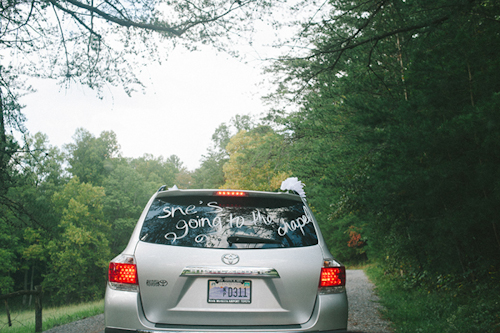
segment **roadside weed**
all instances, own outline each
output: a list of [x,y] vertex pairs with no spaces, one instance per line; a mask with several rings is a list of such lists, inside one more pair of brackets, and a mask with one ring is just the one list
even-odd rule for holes
[[487,284],[471,283],[467,285],[458,284],[454,285],[449,284],[444,288],[438,285],[434,288],[427,288],[413,285],[410,289],[401,276],[395,276],[388,274],[379,267],[372,265],[367,267],[365,271],[369,277],[376,285],[376,291],[380,298],[384,309],[382,314],[392,322],[396,332],[401,333],[429,332],[456,333],[500,333],[500,286],[493,284]]
[[[99,301],[51,308],[43,308],[42,318],[43,320],[43,331],[47,330],[53,327],[69,323],[81,319],[104,313],[104,300]],[[12,326],[9,327],[6,313],[3,310],[0,314],[0,331],[8,333],[33,333],[35,329],[35,314],[33,310],[14,311],[11,311]]]

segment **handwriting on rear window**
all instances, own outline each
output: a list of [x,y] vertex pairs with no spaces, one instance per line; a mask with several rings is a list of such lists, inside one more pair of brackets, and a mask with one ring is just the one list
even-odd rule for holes
[[[270,225],[274,225],[278,226],[277,231],[278,235],[282,237],[291,232],[300,232],[305,235],[304,227],[312,221],[311,217],[307,214],[307,210],[304,205],[303,210],[304,214],[291,220],[286,220],[277,216],[277,214],[266,214],[257,209],[253,210],[250,214],[240,215],[226,214],[224,208],[218,206],[216,202],[209,202],[205,207],[197,207],[193,205],[182,207],[164,207],[162,211],[165,214],[157,217],[163,219],[168,218],[173,219],[182,218],[176,222],[175,228],[179,231],[165,233],[164,237],[168,240],[174,242],[189,235],[190,231],[202,228],[208,228],[219,232],[224,228],[241,228],[245,226]],[[204,234],[196,235],[195,242],[202,242],[208,237]],[[210,215],[210,213],[214,213],[212,218],[204,217],[200,217],[199,211],[203,211],[205,216]],[[207,206],[209,210],[207,213]]]

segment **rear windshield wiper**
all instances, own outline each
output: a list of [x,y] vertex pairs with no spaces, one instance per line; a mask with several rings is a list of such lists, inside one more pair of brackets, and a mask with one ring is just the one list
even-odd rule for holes
[[281,244],[281,241],[273,239],[259,237],[257,236],[250,236],[240,235],[238,236],[231,236],[227,238],[227,242],[228,242],[230,246],[235,243],[247,243],[258,244],[262,243],[269,244]]

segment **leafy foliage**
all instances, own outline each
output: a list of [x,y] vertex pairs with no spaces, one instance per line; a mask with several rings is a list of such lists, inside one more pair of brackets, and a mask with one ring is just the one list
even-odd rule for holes
[[95,185],[101,185],[104,179],[113,168],[113,160],[117,155],[120,148],[116,140],[116,135],[112,132],[102,132],[99,138],[94,137],[91,133],[84,129],[79,128],[74,137],[75,143],[67,144],[65,147],[69,154],[68,160],[70,164],[69,171],[80,179],[83,183],[91,183]]
[[[42,284],[52,303],[71,303],[101,298],[103,294],[108,261],[125,247],[140,215],[151,195],[163,184],[174,186],[180,174],[190,175],[177,156],[173,155],[166,159],[148,155],[135,159],[120,158],[119,146],[113,132],[103,132],[100,137],[95,137],[84,129],[79,129],[74,137],[75,142],[65,146],[66,154],[49,145],[47,136],[39,133],[25,136],[26,147],[15,153],[11,159],[17,167],[9,169],[12,183],[3,196],[0,205],[0,227],[2,231],[0,251],[4,259],[0,271],[0,287],[3,293],[21,289],[32,289],[34,285]],[[82,175],[89,182],[83,182],[76,174]]]
[[489,285],[473,283],[466,283],[455,281],[448,276],[439,276],[432,288],[424,288],[409,284],[399,278],[388,274],[380,267],[370,266],[366,271],[371,280],[375,283],[384,309],[382,315],[390,321],[397,332],[427,332],[431,331],[448,332],[498,332],[500,304],[498,300],[499,285],[497,278]]
[[105,194],[103,188],[95,187],[90,184],[80,183],[77,176],[65,185],[62,191],[54,194],[53,201],[58,211],[62,213],[60,222],[58,226],[61,230],[58,239],[51,240],[47,246],[47,251],[51,261],[52,267],[45,275],[43,285],[46,290],[55,294],[60,301],[73,302],[80,300],[94,300],[102,297],[108,261],[111,256],[107,236],[109,232],[109,226],[104,220],[102,200]]
[[241,130],[231,138],[226,148],[230,157],[227,163],[223,167],[226,180],[223,188],[261,190],[274,191],[280,188],[281,182],[287,178],[290,174],[287,169],[289,161],[286,160],[285,143],[284,138],[275,133],[270,127],[262,126],[258,126],[249,131]]
[[426,280],[447,273],[463,279],[487,281],[485,272],[491,267],[500,267],[500,241],[497,215],[498,187],[498,128],[499,60],[494,54],[500,50],[498,27],[499,7],[491,2],[461,1],[340,1],[334,1],[329,15],[321,22],[304,30],[312,49],[309,55],[296,59],[284,58],[271,70],[288,75],[281,90],[284,97],[299,93],[301,109],[279,120],[292,134],[294,154],[299,160],[291,171],[306,183],[314,206],[326,231],[330,246],[342,259],[352,261],[356,255],[347,249],[353,240],[346,235],[355,229],[366,246],[356,254],[379,259],[386,263],[388,269],[403,273],[407,277],[427,271]]

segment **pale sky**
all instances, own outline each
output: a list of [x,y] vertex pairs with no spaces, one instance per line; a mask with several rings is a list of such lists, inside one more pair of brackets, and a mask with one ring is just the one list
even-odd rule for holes
[[156,65],[146,68],[143,82],[146,86],[146,94],[136,93],[129,97],[124,93],[122,88],[108,89],[103,100],[97,98],[95,92],[75,84],[67,90],[58,86],[54,81],[48,80],[31,81],[37,91],[22,98],[21,103],[27,106],[23,111],[27,118],[26,127],[30,133],[41,132],[47,134],[51,145],[60,147],[64,144],[73,142],[72,138],[77,128],[82,127],[98,137],[102,131],[115,131],[124,157],[140,157],[146,153],[166,157],[176,154],[190,171],[200,166],[200,159],[211,143],[211,137],[217,127],[223,122],[227,122],[237,114],[247,114],[258,115],[266,110],[259,97],[270,92],[258,84],[263,80],[259,60],[246,64],[225,54],[218,54],[208,47],[202,51],[190,52],[177,48],[162,65]]
[[[121,87],[105,89],[104,99],[98,99],[95,92],[74,83],[69,89],[60,87],[52,80],[30,79],[29,83],[38,91],[21,98],[20,103],[26,105],[22,112],[28,118],[25,124],[30,134],[41,132],[47,135],[51,145],[61,148],[65,144],[73,142],[72,138],[77,128],[83,127],[97,137],[103,131],[115,131],[123,156],[135,158],[148,154],[166,157],[176,154],[190,171],[200,166],[200,160],[211,144],[211,137],[217,127],[238,114],[257,116],[269,110],[262,102],[261,97],[270,94],[274,89],[268,84],[261,84],[267,80],[262,73],[263,59],[298,51],[303,52],[308,50],[296,40],[285,48],[272,47],[277,42],[296,35],[301,29],[300,25],[284,25],[277,32],[265,19],[254,21],[253,43],[241,45],[231,44],[232,48],[240,53],[248,63],[238,60],[204,45],[200,51],[190,52],[180,47],[169,53],[167,59],[161,66],[155,64],[143,69],[143,75],[139,77],[145,85],[145,95],[139,92],[128,97]],[[288,3],[285,7],[276,7],[270,17],[285,22],[291,18],[311,22],[312,18],[321,19],[320,11],[324,4],[318,8],[315,4],[290,11],[286,10]]]

